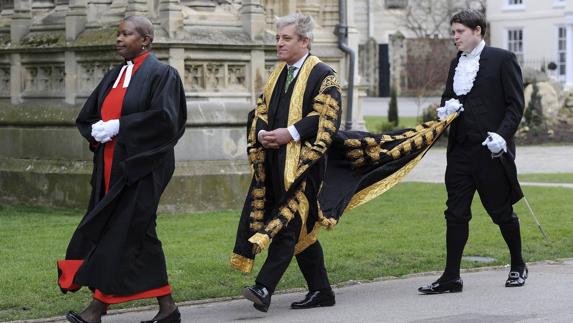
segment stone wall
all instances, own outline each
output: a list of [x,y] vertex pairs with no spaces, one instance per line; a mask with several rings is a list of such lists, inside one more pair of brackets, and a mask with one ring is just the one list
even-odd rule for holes
[[[205,211],[219,209],[237,209],[241,207],[250,176],[246,158],[246,117],[270,72],[277,62],[274,45],[274,17],[298,11],[313,15],[317,24],[312,52],[335,69],[342,84],[346,83],[346,59],[338,48],[333,30],[338,21],[338,2],[326,0],[285,1],[271,0],[23,0],[1,2],[0,11],[0,203],[84,208],[87,204],[91,166],[91,154],[74,126],[74,120],[84,101],[109,69],[122,61],[114,52],[116,27],[123,16],[135,14],[148,16],[154,24],[156,36],[151,50],[160,60],[175,67],[182,77],[188,102],[188,120],[186,133],[176,148],[177,167],[175,175],[163,197],[161,209],[165,211]],[[355,113],[355,119],[363,118]]]

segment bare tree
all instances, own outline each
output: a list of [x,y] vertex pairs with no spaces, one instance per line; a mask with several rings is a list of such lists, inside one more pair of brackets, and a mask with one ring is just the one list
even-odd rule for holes
[[449,21],[453,14],[465,8],[471,8],[479,10],[485,13],[485,0],[410,0],[407,7],[401,14],[399,26],[413,33],[416,38],[425,38],[432,37],[447,38],[450,34],[450,30]]

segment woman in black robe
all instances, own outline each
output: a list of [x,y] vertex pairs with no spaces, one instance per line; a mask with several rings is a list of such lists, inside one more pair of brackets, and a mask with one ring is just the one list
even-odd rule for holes
[[156,232],[156,213],[160,197],[172,176],[174,169],[174,146],[185,130],[186,116],[186,102],[181,80],[176,70],[170,66],[161,63],[147,51],[153,39],[153,26],[146,17],[133,16],[124,18],[118,28],[116,46],[117,51],[126,61],[108,72],[87,100],[75,122],[82,136],[86,138],[93,153],[94,166],[91,180],[92,190],[88,210],[73,235],[68,247],[65,260],[58,261],[59,285],[63,293],[79,290],[83,286],[87,286],[93,293],[93,301],[80,314],[70,311],[65,317],[72,322],[100,322],[109,305],[144,298],[157,298],[160,308],[158,313],[150,322],[180,322],[180,314],[171,296],[171,288],[168,282],[164,254]]

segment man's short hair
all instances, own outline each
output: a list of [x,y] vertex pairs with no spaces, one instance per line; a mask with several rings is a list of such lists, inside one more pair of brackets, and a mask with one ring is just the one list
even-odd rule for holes
[[459,23],[473,30],[477,29],[477,26],[481,27],[481,32],[482,38],[485,34],[486,30],[486,21],[485,17],[483,13],[477,10],[473,9],[464,9],[453,16],[450,20],[450,26],[454,23]]
[[142,16],[128,16],[122,19],[122,21],[127,21],[132,22],[135,26],[136,31],[142,36],[148,36],[150,39],[150,45],[153,41],[154,37],[154,30],[153,25],[150,20],[146,17]]
[[302,38],[309,38],[309,48],[310,50],[310,45],[313,39],[314,19],[310,16],[306,16],[300,13],[294,13],[288,15],[276,18],[275,24],[277,29],[280,29],[286,26],[291,25],[295,25],[295,29],[298,36]]

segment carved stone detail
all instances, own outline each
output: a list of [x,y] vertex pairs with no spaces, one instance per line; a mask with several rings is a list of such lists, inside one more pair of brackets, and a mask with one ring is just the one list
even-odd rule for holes
[[56,96],[63,95],[65,86],[65,69],[64,64],[27,64],[22,66],[24,67],[23,90],[22,92],[27,95],[37,95],[41,96],[45,95],[52,96]]
[[118,62],[106,61],[92,61],[88,62],[83,62],[78,65],[78,91],[83,94],[88,94],[92,92],[103,78],[105,74],[115,66]]
[[185,65],[185,88],[192,92],[247,92],[249,88],[247,84],[248,75],[247,74],[247,63],[239,62],[224,62],[218,63],[191,61],[187,61]]

